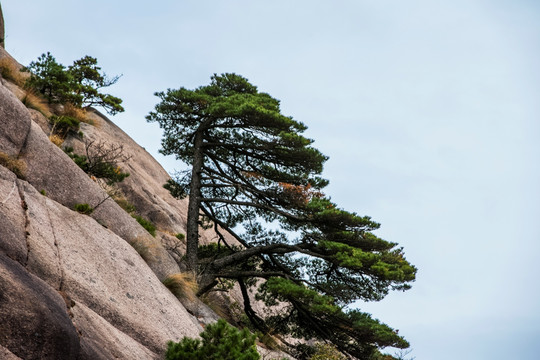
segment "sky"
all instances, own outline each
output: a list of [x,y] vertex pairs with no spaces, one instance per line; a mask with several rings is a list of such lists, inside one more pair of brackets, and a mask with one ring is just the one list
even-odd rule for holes
[[178,87],[194,88],[208,83],[213,73],[234,72],[243,75],[261,90],[281,100],[282,113],[308,125],[307,136],[315,140],[314,146],[330,157],[323,173],[331,182],[325,193],[342,208],[371,217],[382,224],[376,234],[404,247],[407,259],[420,269],[412,290],[391,294],[381,302],[353,304],[393,327],[411,343],[412,352],[407,356],[417,360],[538,359],[540,355],[540,240],[540,3],[535,1],[469,0],[441,1],[437,0],[271,1],[220,0],[199,1],[157,0],[152,2],[96,0],[1,0],[6,26],[6,48],[20,63],[27,64],[48,50],[66,66],[86,55],[94,56],[108,75],[124,75],[108,92],[123,99],[126,111],[111,118],[170,171],[184,167],[173,159],[158,154],[162,134],[157,124],[147,124],[145,118],[159,100],[152,93]]

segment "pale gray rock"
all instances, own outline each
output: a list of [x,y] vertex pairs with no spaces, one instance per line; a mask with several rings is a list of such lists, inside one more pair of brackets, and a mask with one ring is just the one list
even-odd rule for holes
[[61,265],[55,230],[52,226],[48,208],[46,205],[47,198],[40,193],[36,192],[31,185],[23,181],[19,181],[19,186],[21,198],[25,205],[26,211],[25,216],[27,220],[26,231],[27,259],[25,264],[28,270],[42,279],[44,279],[52,286],[56,289],[61,289],[62,285],[62,263]]
[[26,108],[16,97],[12,92],[0,83],[0,151],[11,156],[18,156],[25,143],[27,135],[29,131],[31,123],[30,114]]
[[141,238],[151,250],[152,255],[149,259],[150,265],[157,275],[162,279],[171,274],[179,271],[178,265],[163,248],[159,242],[151,236],[128,214],[113,201],[102,188],[85,173],[60,149],[49,141],[48,137],[36,123],[32,122],[26,145],[21,154],[27,165],[27,173],[26,180],[37,189],[42,190],[51,198],[69,208],[73,208],[77,204],[87,203],[96,210],[91,214],[100,224],[109,229],[130,243]]
[[46,135],[50,135],[50,128],[49,121],[43,114],[38,111],[34,109],[28,109],[30,113],[32,121],[33,121],[40,126],[40,127]]
[[[110,230],[101,226],[92,218],[68,209],[52,200],[43,196],[30,186],[26,186],[24,196],[29,210],[29,239],[30,257],[35,253],[35,267],[41,269],[51,269],[50,275],[44,272],[40,274],[44,280],[56,287],[58,278],[57,263],[61,270],[60,290],[64,292],[77,304],[83,304],[119,330],[156,353],[163,352],[166,341],[197,333],[200,329],[196,321],[160,281],[135,250],[125,241]],[[40,236],[46,247],[53,248],[47,256],[39,256],[37,251],[33,252],[32,229],[39,227],[49,227]],[[34,221],[38,222],[46,218],[50,223],[33,226]]]
[[[16,98],[22,101],[26,94],[26,91],[25,91],[17,86],[17,85],[12,83],[12,82],[5,80],[3,80],[3,85],[10,91],[14,94]],[[0,51],[1,53],[1,48]]]
[[19,190],[17,184],[17,177],[10,171],[0,165],[0,252],[4,253],[9,257],[23,264],[26,262],[27,256],[26,231],[26,221],[25,214],[19,194]]
[[15,355],[7,349],[0,345],[0,359],[7,360],[20,360],[22,359]]
[[193,299],[185,298],[181,298],[180,301],[187,311],[191,314],[197,319],[200,324],[205,325],[212,324],[218,321],[220,318],[212,309],[198,298]]
[[[186,203],[173,198],[163,186],[170,177],[158,162],[143,148],[136,143],[122,130],[110,120],[94,109],[89,116],[96,126],[90,126],[82,123],[82,130],[87,141],[98,140],[108,144],[123,145],[125,154],[131,157],[129,161],[121,167],[131,175],[122,182],[118,184],[127,198],[136,208],[138,214],[153,222],[159,230],[174,234],[179,233],[185,233],[186,221]],[[83,150],[83,141],[78,139],[70,139],[68,144],[79,151]]]
[[[66,358],[83,360],[98,359],[156,359],[162,357],[168,340],[178,341],[185,336],[196,337],[203,330],[202,325],[214,322],[219,318],[211,308],[199,301],[182,300],[184,307],[160,281],[169,275],[179,272],[185,244],[174,236],[179,233],[185,233],[187,201],[174,199],[162,185],[171,177],[148,153],[112,122],[98,112],[90,112],[94,125],[81,123],[84,139],[123,145],[130,158],[123,169],[131,174],[120,186],[123,193],[137,207],[137,213],[154,222],[158,229],[155,239],[109,197],[102,187],[81,170],[62,150],[50,142],[48,120],[36,111],[26,109],[12,93],[23,94],[15,84],[7,87],[0,85],[0,151],[19,157],[26,165],[26,181],[17,179],[12,172],[0,165],[0,320],[0,359]],[[72,211],[73,205],[87,203],[97,209],[89,216]],[[230,293],[232,300],[222,296],[220,305],[227,308],[240,300],[238,288]],[[74,147],[80,155],[84,150],[84,142],[75,136],[67,140],[65,145]],[[48,332],[46,339],[32,337],[33,326],[38,322]],[[206,243],[216,239],[213,230],[203,231],[201,242]],[[176,259],[165,249],[176,247]],[[0,47],[0,58],[9,55]],[[25,323],[20,329],[14,326],[16,322]],[[34,305],[38,297],[41,304]]]
[[15,355],[25,360],[36,359],[49,359],[53,360],[68,359],[76,359],[80,350],[79,338],[67,312],[65,302],[57,292],[44,282],[30,273],[21,264],[0,253],[0,320],[0,344]]
[[122,359],[159,359],[160,357],[113,326],[97,314],[83,304],[79,303],[71,308],[71,312],[73,316],[73,322],[80,331],[81,341],[81,355],[79,360],[104,360],[121,358]]

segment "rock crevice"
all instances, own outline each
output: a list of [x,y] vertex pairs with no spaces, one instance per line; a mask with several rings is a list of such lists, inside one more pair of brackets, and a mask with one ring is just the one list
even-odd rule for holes
[[15,183],[17,188],[20,200],[21,207],[24,215],[24,232],[26,247],[26,258],[23,265],[27,267],[30,255],[31,249],[30,242],[28,241],[29,231],[29,224],[30,222],[28,214],[28,206],[25,198],[23,189],[21,188],[22,184],[17,180]]

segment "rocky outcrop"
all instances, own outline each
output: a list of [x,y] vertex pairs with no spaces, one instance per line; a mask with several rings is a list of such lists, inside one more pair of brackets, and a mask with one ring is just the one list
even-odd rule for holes
[[[0,319],[0,358],[13,359],[156,359],[161,357],[168,340],[178,340],[185,336],[196,336],[202,329],[197,318],[191,315],[160,281],[164,277],[180,270],[158,239],[154,238],[121,208],[60,149],[50,142],[47,135],[34,119],[39,120],[39,116],[31,112],[4,86],[0,84],[0,151],[12,158],[24,163],[26,168],[24,179],[19,178],[5,166],[0,165]],[[75,203],[87,203],[95,205],[102,202],[91,216],[83,215],[71,210]],[[144,243],[150,255],[146,254],[147,263],[130,244],[134,240]],[[182,231],[181,222],[176,232]]]
[[[19,99],[24,97],[24,90],[0,78],[0,153],[22,164],[25,172],[19,177],[0,161],[0,359],[161,359],[168,340],[178,341],[185,336],[195,337],[203,330],[201,325],[217,321],[218,315],[198,299],[180,301],[160,282],[167,276],[181,271],[179,264],[185,245],[174,235],[186,232],[186,202],[174,199],[162,185],[171,177],[148,153],[112,122],[97,111],[89,113],[90,124],[82,123],[80,127],[85,137],[71,136],[63,145],[73,147],[76,153],[84,154],[85,142],[97,141],[109,144],[121,144],[129,160],[121,167],[131,175],[116,189],[136,207],[136,213],[153,222],[158,230],[154,238],[129,214],[116,203],[102,186],[82,171],[66,153],[49,140],[50,127],[48,119],[36,110],[27,109]],[[96,208],[91,215],[84,215],[72,210],[75,205],[84,203]],[[202,233],[202,242],[211,242],[215,235],[211,230]],[[218,299],[224,308],[232,304],[227,296]],[[1,47],[0,58],[10,56]],[[231,298],[241,301],[238,293],[232,293]]]
[[[122,354],[121,359],[130,357],[122,352],[125,344],[129,354],[136,352],[138,359],[155,358],[163,351],[167,340],[196,335],[201,329],[197,322],[162,284],[140,256],[127,242],[89,217],[73,211],[41,194],[27,182],[15,178],[13,174],[0,166],[0,196],[3,202],[0,206],[1,214],[12,213],[9,221],[2,221],[2,244],[8,243],[5,233],[11,232],[18,235],[10,237],[12,247],[2,254],[2,282],[0,286],[0,313],[10,315],[14,320],[5,325],[12,330],[28,322],[23,315],[31,319],[39,319],[39,325],[59,333],[67,331],[64,319],[79,331],[74,352],[89,352],[87,358],[94,359],[97,355],[91,355],[99,349],[100,358],[113,358],[113,354]],[[17,356],[24,358],[63,358],[52,350],[47,353],[39,353],[36,357],[19,349],[26,332],[33,331],[31,326],[22,333],[8,331],[0,326],[0,343]],[[42,314],[44,310],[32,304],[47,300],[45,307],[54,310],[55,316],[48,319]],[[66,346],[51,344],[53,350],[57,345],[64,355]],[[30,289],[38,292],[34,295],[24,293]],[[54,325],[59,319],[63,321],[58,329]],[[101,337],[109,341],[94,344]],[[16,191],[10,191],[15,183]],[[45,339],[51,334],[42,334]],[[16,305],[16,298],[21,302]]]

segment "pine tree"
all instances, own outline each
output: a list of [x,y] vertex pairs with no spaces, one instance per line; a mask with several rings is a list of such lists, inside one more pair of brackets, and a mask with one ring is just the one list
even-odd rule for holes
[[[390,290],[407,290],[415,277],[416,269],[405,258],[401,248],[396,248],[397,244],[383,240],[372,234],[380,225],[367,217],[341,210],[322,191],[328,182],[320,177],[326,157],[312,146],[313,141],[303,136],[305,125],[280,113],[279,101],[262,92],[238,74],[213,75],[209,85],[192,90],[184,88],[156,93],[161,101],[147,117],[149,122],[157,122],[164,131],[161,153],[172,155],[192,168],[166,185],[178,197],[189,196],[186,260],[189,269],[199,275],[199,294],[209,291],[225,278],[237,281],[244,296],[244,309],[254,326],[265,332],[271,331],[303,338],[317,338],[331,341],[343,352],[366,359],[378,353],[377,349],[388,346],[407,347],[408,343],[389,327],[361,312],[344,310],[345,306],[358,299],[369,301],[382,299]],[[258,297],[269,305],[286,305],[280,315],[265,317],[255,311],[251,305],[248,290],[260,279],[266,280],[259,289]],[[216,246],[199,247],[199,227],[202,223],[213,226],[219,240]],[[227,240],[224,231],[233,236],[236,245]]]
[[38,57],[37,61],[31,62],[25,70],[30,71],[30,76],[26,84],[28,87],[36,89],[40,93],[45,96],[49,103],[69,103],[77,107],[101,106],[111,115],[125,111],[121,105],[122,101],[120,98],[107,94],[100,93],[101,89],[115,84],[118,80],[119,76],[108,78],[97,64],[97,59],[89,56],[87,56],[75,61],[72,65],[67,68],[63,65],[57,62],[54,57],[48,52]]

